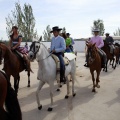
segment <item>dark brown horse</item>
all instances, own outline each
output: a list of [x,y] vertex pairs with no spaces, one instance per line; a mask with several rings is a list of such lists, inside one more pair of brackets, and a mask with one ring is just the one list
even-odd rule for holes
[[[0,120],[22,120],[22,116],[21,111],[17,97],[16,93],[15,92],[11,86],[9,80],[8,80],[6,75],[0,71]],[[4,108],[4,102],[5,103],[6,111]]]
[[[96,46],[95,45],[95,44],[88,43],[86,44],[88,48],[88,57],[89,55],[88,62],[89,66],[91,75],[92,75],[93,87],[92,92],[96,92],[96,91],[95,87],[100,88],[100,85],[98,83],[100,82],[99,78],[101,70],[101,65],[102,67],[101,61],[102,63],[101,58],[99,54]],[[95,82],[94,72],[95,70],[97,74],[96,80]]]
[[115,70],[116,67],[116,64],[114,64],[115,61],[114,54],[112,54],[111,55],[109,46],[106,42],[105,40],[104,42],[104,47],[102,47],[102,50],[106,53],[107,57],[106,68],[103,69],[103,71],[107,72],[107,66],[109,59],[111,63],[112,60],[113,62],[112,61],[112,66]]
[[[23,71],[24,69],[25,71],[25,66],[24,61],[9,49],[5,44],[1,43],[0,44],[0,60],[1,62],[3,57],[4,59],[4,70],[10,80],[10,78],[11,74],[14,78],[14,88],[16,92],[18,92],[20,77],[19,73]],[[29,64],[27,71],[28,77],[28,87],[30,87],[30,69],[31,71],[30,66],[30,61]]]

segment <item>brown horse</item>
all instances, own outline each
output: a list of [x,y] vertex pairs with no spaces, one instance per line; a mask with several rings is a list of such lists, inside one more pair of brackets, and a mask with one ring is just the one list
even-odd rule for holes
[[[17,97],[16,93],[15,92],[11,86],[9,80],[7,78],[6,74],[0,71],[0,120],[22,120],[22,116],[21,111]],[[6,111],[4,108],[4,101],[5,103]]]
[[[1,62],[3,57],[4,59],[4,70],[10,80],[10,78],[11,74],[14,78],[14,88],[17,94],[18,91],[20,78],[20,77],[19,73],[23,71],[24,69],[25,71],[25,65],[23,59],[19,57],[8,48],[4,43],[0,43],[0,60]],[[31,71],[30,66],[30,61],[29,64],[27,71],[28,77],[28,87],[30,87],[30,69]]]
[[[96,46],[95,45],[95,44],[88,43],[86,44],[88,48],[88,57],[89,55],[88,62],[89,66],[91,75],[92,75],[93,87],[92,92],[96,92],[96,91],[95,87],[100,88],[100,85],[98,83],[100,82],[99,77],[101,70],[101,65],[102,67],[101,61],[102,63],[101,58],[99,54]],[[96,71],[97,75],[96,80],[96,85],[95,82],[94,71]]]
[[[110,49],[107,43],[106,42],[105,40],[104,43],[104,47],[102,47],[102,50],[106,53],[107,57],[106,68],[103,69],[103,71],[107,72],[107,66],[109,59],[111,63],[111,61],[113,61],[112,64],[112,68],[116,69],[114,68],[116,68],[116,64],[114,65],[115,60],[114,55],[110,53]],[[106,70],[105,71],[105,69],[106,69]]]

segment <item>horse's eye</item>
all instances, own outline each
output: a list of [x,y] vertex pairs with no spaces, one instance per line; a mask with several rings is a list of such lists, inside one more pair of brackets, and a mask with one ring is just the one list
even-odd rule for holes
[[38,48],[38,46],[35,47]]

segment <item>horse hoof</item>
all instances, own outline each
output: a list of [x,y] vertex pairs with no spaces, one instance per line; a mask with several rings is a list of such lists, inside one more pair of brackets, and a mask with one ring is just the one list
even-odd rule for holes
[[53,108],[49,107],[48,110],[48,111],[52,111]]
[[95,93],[97,91],[94,89],[91,91]]
[[74,98],[76,95],[76,93],[74,93],[73,96]]
[[26,87],[30,87],[30,85],[29,85]]
[[100,85],[96,85],[97,88],[100,88]]
[[42,105],[38,107],[38,110],[41,110],[42,109]]
[[62,86],[63,85],[60,85],[60,89]]
[[65,99],[68,99],[70,97],[67,95],[66,94]]
[[60,91],[60,89],[55,90],[58,91]]

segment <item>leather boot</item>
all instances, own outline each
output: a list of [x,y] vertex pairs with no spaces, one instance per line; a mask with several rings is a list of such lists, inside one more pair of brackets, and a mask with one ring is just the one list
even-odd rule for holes
[[60,73],[60,82],[66,82],[65,79],[65,70],[61,70]]

